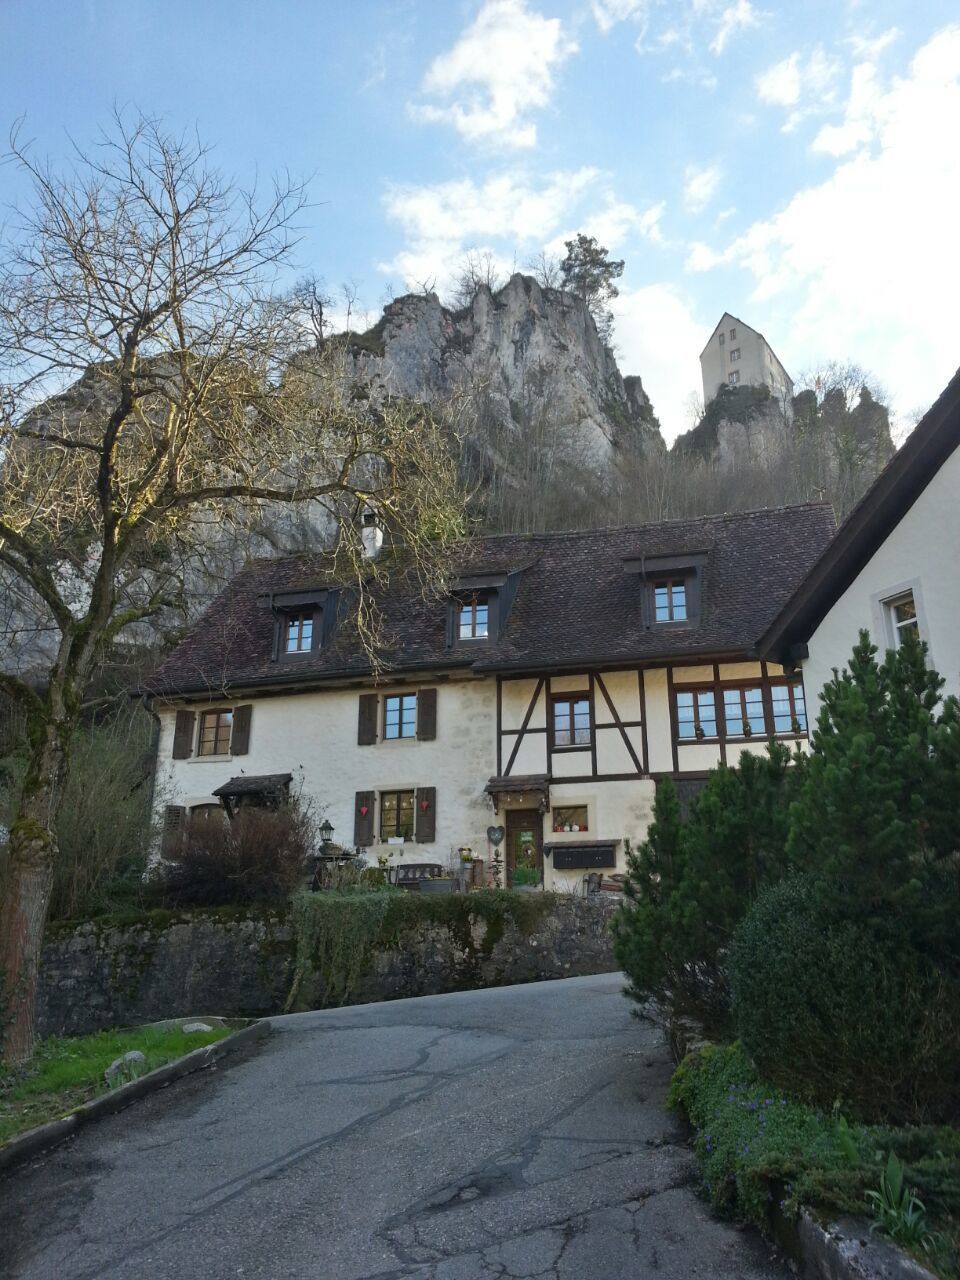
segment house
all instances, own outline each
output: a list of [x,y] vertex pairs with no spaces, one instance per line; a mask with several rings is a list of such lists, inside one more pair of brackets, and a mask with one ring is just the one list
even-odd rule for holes
[[775,400],[788,412],[794,392],[793,381],[763,335],[730,313],[725,312],[700,355],[704,403],[709,405],[722,387],[741,385],[766,386]]
[[657,779],[670,775],[688,792],[716,764],[762,748],[769,734],[793,743],[807,738],[803,679],[757,657],[754,642],[776,616],[834,534],[833,514],[823,503],[609,530],[478,538],[459,549],[450,598],[430,600],[398,564],[379,600],[391,641],[376,672],[352,627],[352,589],[333,580],[324,554],[308,554],[254,563],[215,601],[145,687],[160,722],[157,794],[172,832],[190,811],[253,802],[269,804],[294,791],[313,798],[335,830],[335,841],[396,862],[449,862],[464,845],[489,863],[495,851],[487,830],[503,826],[507,882],[578,886],[591,869],[625,870],[625,840],[641,841],[649,824]]
[[928,644],[930,662],[946,678],[945,692],[960,695],[960,424],[960,377],[958,373],[857,505],[762,636],[758,648],[767,659],[801,672],[807,692],[813,696],[847,662],[861,629],[866,629],[881,650],[897,647],[906,631],[913,631]]

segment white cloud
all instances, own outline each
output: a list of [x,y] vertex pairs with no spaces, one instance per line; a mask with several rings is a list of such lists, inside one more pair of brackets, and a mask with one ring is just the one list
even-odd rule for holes
[[801,78],[799,64],[800,54],[794,51],[789,57],[774,65],[756,77],[755,83],[758,96],[765,103],[784,106],[793,106],[799,101],[801,88]]
[[865,34],[855,34],[849,37],[846,42],[851,48],[855,57],[863,60],[875,61],[883,51],[893,43],[902,34],[898,28],[892,27],[883,32],[879,36],[871,37]]
[[546,17],[529,9],[525,0],[486,0],[472,24],[464,31],[452,48],[438,56],[427,70],[421,89],[433,101],[410,107],[415,118],[429,122],[450,124],[467,140],[528,148],[536,143],[536,126],[528,118],[530,112],[547,106],[553,93],[555,71],[578,49],[575,43],[565,35],[560,19]]
[[807,116],[820,113],[828,109],[836,102],[837,84],[842,68],[840,61],[828,55],[821,46],[816,46],[804,59],[797,50],[755,77],[755,87],[759,99],[766,104],[785,107],[790,109],[783,127],[784,132],[791,132]]
[[687,301],[673,286],[662,282],[632,290],[624,288],[612,305],[620,366],[625,373],[639,372],[668,442],[694,424],[688,419],[691,396],[700,394],[701,384],[698,355],[710,333],[710,327],[697,321]]
[[554,173],[539,187],[520,171],[505,171],[478,183],[471,178],[422,186],[394,185],[387,189],[383,202],[388,217],[402,226],[408,244],[391,261],[379,264],[380,271],[398,274],[410,284],[434,278],[441,289],[450,283],[465,248],[486,248],[497,239],[505,242],[504,258],[516,249],[543,245],[558,231],[589,189],[595,186],[600,175],[597,169],[586,166],[579,169]]
[[688,165],[685,170],[684,177],[683,197],[685,206],[690,212],[700,212],[710,203],[720,183],[722,175],[720,167],[714,164],[704,166]]
[[739,31],[760,25],[761,15],[753,6],[749,0],[737,0],[722,11],[714,38],[710,45],[711,52],[716,56],[720,56],[733,36]]
[[592,0],[591,7],[593,16],[600,31],[605,35],[618,23],[628,20],[645,22],[650,0]]
[[852,72],[850,94],[846,104],[843,123],[839,125],[827,125],[822,127],[812,144],[812,150],[838,157],[844,156],[869,141],[874,135],[881,95],[881,88],[876,68],[871,63],[862,63],[855,67]]
[[795,369],[825,357],[851,357],[876,372],[890,389],[900,411],[931,401],[955,370],[958,360],[953,300],[960,291],[960,257],[951,250],[956,238],[956,211],[960,204],[960,169],[946,143],[960,131],[960,24],[943,28],[917,52],[906,75],[881,84],[869,76],[852,87],[844,126],[850,133],[820,135],[820,149],[828,154],[845,154],[849,144],[856,153],[840,162],[826,181],[798,192],[779,213],[750,227],[746,233],[718,252],[703,244],[692,246],[687,264],[694,271],[725,265],[750,273],[756,283],[751,297],[789,320],[792,350],[780,354]]

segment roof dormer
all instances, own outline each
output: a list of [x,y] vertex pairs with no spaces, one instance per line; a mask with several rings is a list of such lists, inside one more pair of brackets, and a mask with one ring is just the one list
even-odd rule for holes
[[642,594],[642,615],[644,628],[690,627],[698,625],[701,618],[704,570],[710,553],[705,550],[668,555],[644,556],[623,558],[624,572],[639,575]]

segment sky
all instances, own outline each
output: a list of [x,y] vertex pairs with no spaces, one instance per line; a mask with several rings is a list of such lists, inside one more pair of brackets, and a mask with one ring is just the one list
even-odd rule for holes
[[[372,323],[389,297],[429,285],[445,296],[467,251],[488,252],[506,274],[527,268],[540,252],[563,255],[563,242],[582,230],[626,262],[615,310],[615,348],[623,374],[640,374],[668,439],[688,428],[700,385],[698,355],[725,309],[764,333],[794,379],[830,360],[857,361],[885,388],[902,432],[937,397],[960,363],[960,7],[952,0],[520,0],[150,0],[0,0],[0,138],[20,117],[37,155],[66,166],[73,143],[91,143],[116,108],[162,115],[173,130],[195,127],[224,171],[244,186],[286,169],[309,180],[310,206],[303,214],[292,277],[312,271],[336,298],[347,285]],[[30,200],[24,179],[10,164],[0,167],[0,201],[5,206]]]

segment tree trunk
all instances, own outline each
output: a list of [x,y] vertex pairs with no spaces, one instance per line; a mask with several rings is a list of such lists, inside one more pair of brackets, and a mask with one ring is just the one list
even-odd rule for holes
[[3,1060],[11,1065],[25,1061],[33,1052],[36,986],[45,922],[52,889],[57,845],[54,825],[66,760],[67,725],[47,721],[38,731],[17,814],[12,825],[2,904],[0,908],[0,1030]]

